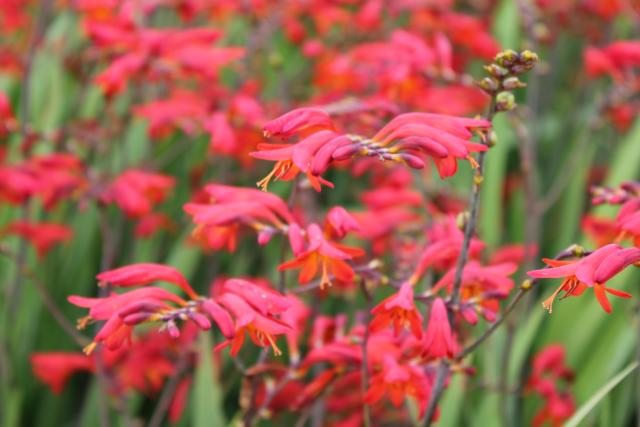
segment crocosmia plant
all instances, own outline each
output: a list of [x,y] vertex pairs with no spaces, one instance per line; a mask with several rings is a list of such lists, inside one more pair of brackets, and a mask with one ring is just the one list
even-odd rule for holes
[[387,426],[630,426],[640,417],[640,2],[627,0],[0,0],[0,426],[382,427]]

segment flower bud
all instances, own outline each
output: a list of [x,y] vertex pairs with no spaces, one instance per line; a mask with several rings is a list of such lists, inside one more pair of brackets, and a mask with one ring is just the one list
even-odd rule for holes
[[136,312],[138,313],[134,313],[124,316],[123,319],[124,324],[132,326],[132,325],[136,325],[142,323],[146,321],[151,317],[151,313],[147,312]]
[[424,161],[417,156],[412,154],[402,153],[394,156],[394,160],[398,159],[405,162],[409,167],[416,169],[422,169],[425,165]]
[[509,74],[509,70],[496,64],[491,64],[483,67],[485,68],[485,69],[490,75],[494,77],[501,78],[506,76]]
[[499,65],[503,67],[509,67],[513,65],[517,60],[518,62],[519,57],[518,53],[513,50],[509,49],[498,53],[495,58],[495,62]]
[[173,320],[171,320],[166,323],[166,328],[170,336],[175,339],[179,337],[180,333],[179,329]]
[[504,80],[503,83],[503,88],[506,90],[510,90],[527,87],[526,86],[526,84],[522,82],[517,77],[513,76],[515,77],[510,77]]
[[497,95],[496,100],[496,111],[509,111],[515,108],[516,104],[514,95],[510,92],[502,92]]
[[456,217],[456,225],[460,230],[464,231],[468,222],[470,218],[470,213],[467,211],[463,211],[465,212],[460,212]]
[[190,311],[189,316],[197,325],[201,330],[208,330],[211,328],[211,324],[208,318],[202,314],[197,312],[191,312]]
[[480,88],[489,93],[493,93],[498,90],[500,84],[499,81],[494,78],[490,77],[486,77],[477,83],[477,84]]
[[485,141],[486,145],[490,147],[491,147],[495,146],[498,142],[498,138],[496,132],[492,130],[490,130],[487,134]]
[[522,63],[529,68],[528,69],[532,68],[539,60],[539,58],[537,54],[536,53],[529,50],[524,50],[526,51],[521,52],[519,56],[521,63]]
[[359,152],[362,148],[360,144],[355,144],[353,145],[349,145],[343,146],[335,150],[332,155],[333,159],[338,161],[342,160],[346,160],[350,158]]

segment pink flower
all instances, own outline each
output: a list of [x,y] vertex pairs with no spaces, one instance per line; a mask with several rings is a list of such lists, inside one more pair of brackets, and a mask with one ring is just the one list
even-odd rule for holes
[[197,295],[191,287],[184,276],[176,269],[172,267],[160,264],[146,263],[138,263],[100,273],[96,277],[99,281],[100,287],[108,284],[119,287],[139,286],[158,281],[162,281],[174,284],[181,288],[190,298],[197,299]]
[[588,288],[593,288],[596,297],[601,306],[607,313],[611,313],[611,306],[605,293],[629,299],[631,295],[625,292],[605,287],[606,282],[629,265],[640,262],[640,248],[623,248],[615,244],[609,244],[598,249],[589,255],[579,260],[562,261],[547,259],[542,259],[550,268],[528,271],[528,275],[537,279],[550,278],[564,278],[563,282],[551,296],[543,302],[543,306],[551,313],[554,299],[561,291],[565,292],[563,298],[569,296],[579,296]]
[[29,358],[33,369],[34,375],[49,386],[53,392],[57,394],[61,393],[69,378],[74,374],[78,372],[92,372],[94,369],[94,361],[82,354],[64,353],[33,353]]
[[409,328],[415,337],[419,340],[422,336],[422,324],[423,320],[422,316],[415,306],[413,288],[410,283],[404,282],[397,293],[389,297],[373,308],[371,312],[374,316],[370,324],[370,331],[375,332],[380,331],[389,325],[393,324],[395,333],[397,336],[401,328]]
[[453,335],[449,321],[446,307],[444,301],[440,298],[436,298],[433,302],[427,328],[422,343],[425,356],[432,358],[440,358],[445,357],[452,358],[458,350],[458,346]]
[[154,205],[161,203],[167,196],[175,184],[174,177],[132,169],[120,174],[101,196],[101,200],[105,203],[115,203],[131,218],[140,218],[151,213]]
[[329,241],[325,238],[319,226],[315,224],[311,224],[307,229],[307,237],[309,244],[305,250],[297,255],[295,259],[284,263],[279,266],[278,270],[283,271],[289,269],[299,268],[300,270],[298,277],[299,283],[304,284],[310,282],[317,274],[319,269],[321,273],[321,288],[331,285],[330,272],[338,281],[349,283],[353,280],[355,273],[347,261],[363,255],[364,251],[359,248],[347,246]]
[[333,129],[333,124],[331,118],[324,110],[316,108],[298,108],[287,113],[267,123],[263,127],[265,137],[275,136],[285,138],[301,132],[307,132],[312,130],[329,129]]
[[73,235],[73,230],[63,224],[51,223],[36,223],[25,221],[15,221],[7,226],[4,232],[8,234],[13,234],[21,236],[30,242],[34,246],[39,257],[44,257],[55,244],[64,242],[70,240]]

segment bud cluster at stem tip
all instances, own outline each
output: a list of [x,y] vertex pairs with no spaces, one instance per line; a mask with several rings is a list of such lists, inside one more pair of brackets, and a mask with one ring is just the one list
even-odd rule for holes
[[532,69],[538,61],[538,54],[527,50],[518,53],[512,50],[505,50],[496,55],[494,62],[484,67],[489,75],[478,82],[477,85],[492,97],[495,96],[496,104],[495,110],[498,112],[512,110],[516,105],[514,96],[511,91],[515,89],[526,87],[526,84],[519,80],[519,76]]

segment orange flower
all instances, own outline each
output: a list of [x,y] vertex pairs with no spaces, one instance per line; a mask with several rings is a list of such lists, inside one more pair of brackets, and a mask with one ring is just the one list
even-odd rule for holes
[[314,223],[307,228],[307,236],[310,243],[307,249],[301,253],[294,259],[279,266],[279,271],[297,268],[301,269],[298,277],[299,283],[304,284],[310,282],[317,274],[319,269],[321,272],[321,290],[327,285],[331,286],[331,280],[329,276],[329,271],[338,280],[342,282],[351,282],[356,274],[351,267],[346,261],[363,255],[364,251],[360,248],[350,247],[326,240],[319,226]]

